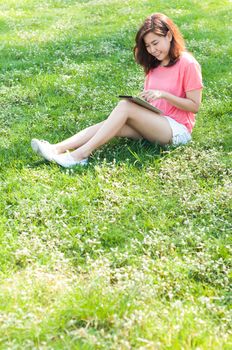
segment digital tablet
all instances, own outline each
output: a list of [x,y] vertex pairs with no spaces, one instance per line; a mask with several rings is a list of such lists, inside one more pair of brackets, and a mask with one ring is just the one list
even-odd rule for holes
[[127,99],[145,108],[155,112],[159,114],[163,114],[163,112],[157,108],[146,101],[140,98],[135,96],[136,97],[124,95],[119,95],[118,97],[122,99]]

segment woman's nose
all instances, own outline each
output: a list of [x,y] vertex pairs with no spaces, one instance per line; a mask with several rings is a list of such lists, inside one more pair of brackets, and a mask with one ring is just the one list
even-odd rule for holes
[[152,54],[154,54],[158,51],[157,50],[156,48],[152,48],[151,51]]

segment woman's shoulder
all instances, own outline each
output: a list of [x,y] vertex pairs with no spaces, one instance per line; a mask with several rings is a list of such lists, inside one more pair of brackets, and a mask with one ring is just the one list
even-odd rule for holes
[[182,53],[179,59],[180,64],[186,67],[187,66],[191,64],[194,64],[199,65],[198,61],[195,58],[192,54],[186,51]]

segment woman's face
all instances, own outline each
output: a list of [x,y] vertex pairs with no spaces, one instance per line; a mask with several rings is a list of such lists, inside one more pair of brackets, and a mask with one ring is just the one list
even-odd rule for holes
[[155,58],[161,62],[161,65],[167,65],[169,62],[169,53],[172,37],[172,36],[170,32],[168,32],[166,36],[160,36],[152,32],[150,32],[144,36],[144,43],[148,53],[155,57]]

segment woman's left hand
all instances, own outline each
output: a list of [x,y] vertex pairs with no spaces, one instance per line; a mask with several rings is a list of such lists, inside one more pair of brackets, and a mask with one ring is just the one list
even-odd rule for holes
[[139,94],[139,98],[140,97],[144,99],[149,102],[155,100],[162,98],[163,98],[163,92],[159,90],[144,90],[143,92]]

